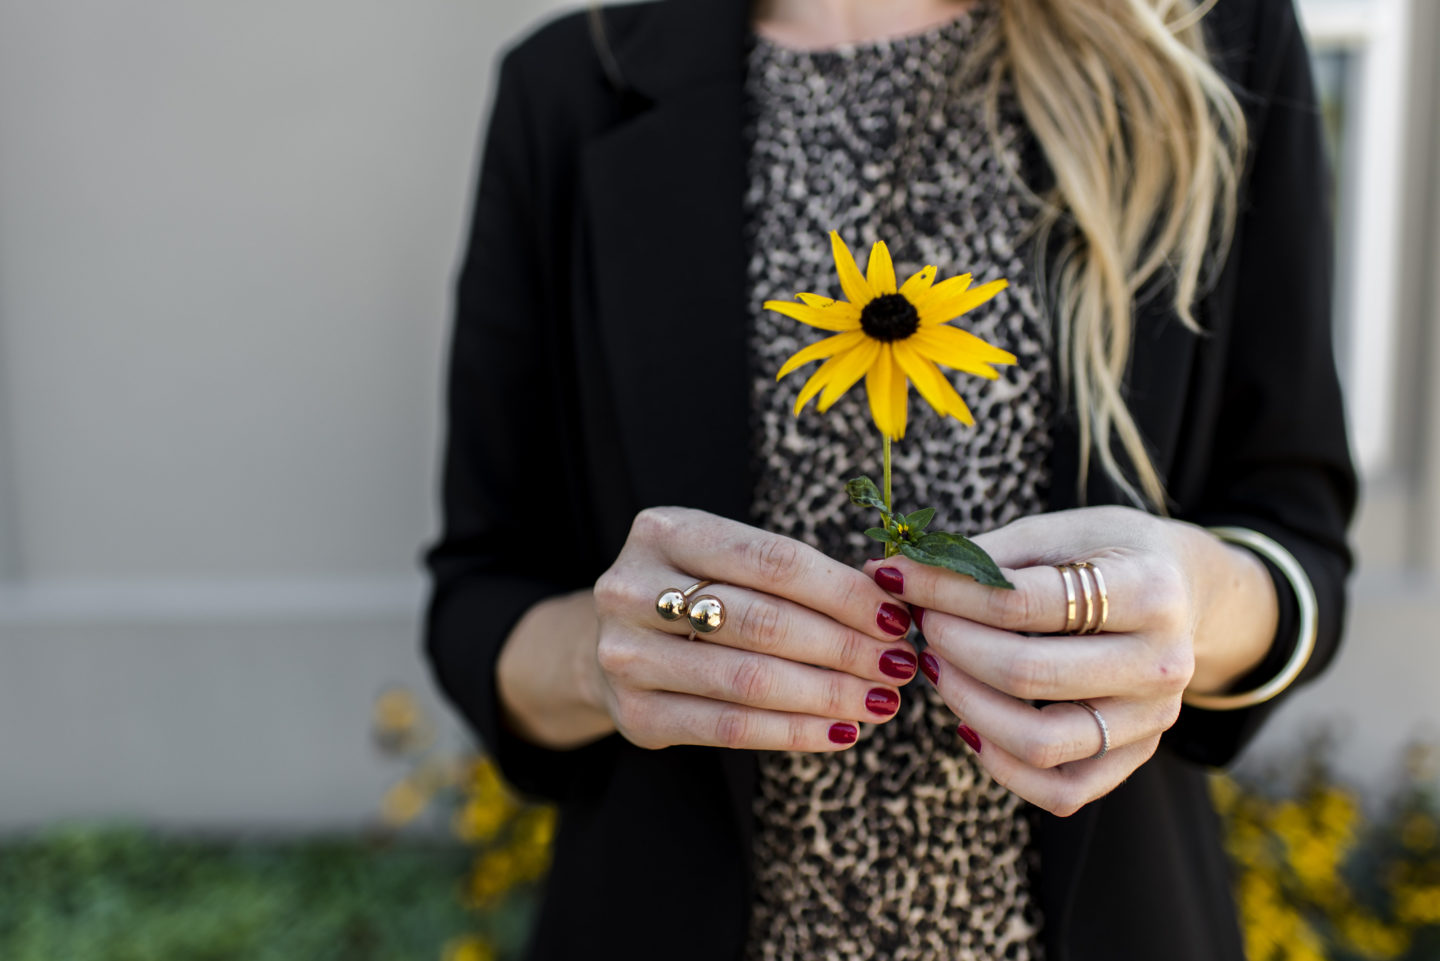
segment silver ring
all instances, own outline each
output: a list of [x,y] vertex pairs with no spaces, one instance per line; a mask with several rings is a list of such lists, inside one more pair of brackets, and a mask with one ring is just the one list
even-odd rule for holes
[[1086,702],[1077,700],[1071,702],[1086,709],[1093,715],[1099,726],[1102,737],[1102,746],[1099,752],[1092,756],[1090,760],[1099,760],[1107,754],[1110,748],[1110,736],[1107,724],[1101,713],[1095,708]]

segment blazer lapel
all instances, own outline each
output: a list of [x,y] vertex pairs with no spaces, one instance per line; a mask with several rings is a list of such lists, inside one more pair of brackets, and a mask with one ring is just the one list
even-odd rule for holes
[[641,106],[636,115],[584,146],[581,171],[599,336],[615,399],[622,456],[639,506],[683,504],[743,520],[750,504],[746,280],[742,209],[746,157],[742,137],[742,83],[745,4],[731,0],[690,0],[660,4],[648,29],[615,52],[628,97]]
[[[598,335],[615,402],[622,459],[638,506],[683,505],[746,521],[749,517],[753,487],[750,458],[747,276],[743,227],[746,157],[743,135],[743,54],[748,5],[738,0],[672,0],[656,7],[647,27],[615,51],[626,99],[639,107],[630,119],[584,146],[581,173]],[[749,856],[757,760],[751,752],[719,752],[745,858]]]

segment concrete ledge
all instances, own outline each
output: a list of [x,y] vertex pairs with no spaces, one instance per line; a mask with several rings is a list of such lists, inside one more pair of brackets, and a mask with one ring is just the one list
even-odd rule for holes
[[241,604],[238,590],[225,604],[200,605],[201,591],[173,604],[139,594],[112,598],[108,614],[92,601],[60,604],[58,595],[31,594],[25,603],[0,608],[0,830],[21,829],[59,820],[119,817],[183,829],[352,830],[372,824],[384,788],[403,772],[403,764],[378,755],[368,738],[371,703],[381,689],[395,683],[414,689],[440,723],[442,745],[458,752],[467,741],[434,696],[419,653],[418,602],[384,612],[313,596],[304,604],[280,591],[266,604]]

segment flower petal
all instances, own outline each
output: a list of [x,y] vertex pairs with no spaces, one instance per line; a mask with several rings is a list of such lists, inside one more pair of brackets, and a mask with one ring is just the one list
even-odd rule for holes
[[897,342],[894,346],[895,359],[925,400],[942,416],[953,415],[965,423],[973,425],[974,421],[968,407],[945,375],[930,361],[907,342]]
[[891,381],[892,371],[891,344],[887,343],[882,345],[881,353],[876,362],[871,365],[866,376],[866,386],[867,396],[873,420],[882,434],[893,437],[890,412],[892,397]]
[[785,361],[776,376],[777,381],[800,367],[817,360],[824,359],[853,346],[866,339],[866,335],[861,331],[849,331],[825,338],[800,350]]
[[892,260],[886,244],[882,241],[877,241],[872,247],[867,266],[867,281],[877,296],[896,292],[896,279]]
[[828,310],[838,317],[852,317],[858,324],[862,309],[845,301],[810,293],[801,292],[796,295],[798,299],[808,306]]
[[[837,310],[833,307],[816,307],[790,301],[771,300],[763,303],[764,308],[777,312],[811,326],[830,331],[845,331],[858,329],[860,325],[858,311],[852,315],[849,311]],[[836,306],[848,307],[849,305],[836,302]]]
[[936,266],[930,265],[913,275],[900,287],[899,292],[904,295],[913,302],[930,288],[938,271]]
[[862,341],[858,346],[835,358],[838,363],[821,394],[817,409],[822,413],[826,411],[857,381],[864,375],[880,353],[880,343],[861,334]]
[[991,364],[1008,365],[1017,362],[1014,355],[991,345],[968,332],[944,325],[918,329],[906,342],[914,348],[924,357],[943,365],[992,380],[1000,376]]
[[839,362],[840,357],[831,357],[814,372],[803,386],[794,405],[793,412],[797,417],[804,407],[825,385],[833,374]]
[[892,392],[891,407],[892,425],[894,432],[892,439],[897,441],[903,438],[907,424],[908,390],[908,381],[903,371],[893,358],[894,351],[892,346],[891,357],[892,373],[891,388]]
[[1008,281],[1003,278],[974,288],[968,288],[968,275],[966,275],[967,286],[954,289],[944,289],[952,281],[947,281],[932,288],[916,306],[919,313],[921,326],[930,326],[951,320],[989,300],[1008,286]]
[[949,278],[931,286],[913,298],[912,302],[918,311],[922,310],[927,303],[936,298],[947,298],[960,294],[968,289],[973,276],[969,273]]
[[849,301],[861,310],[875,295],[868,282],[860,272],[848,248],[837,231],[831,231],[830,236],[833,254],[841,286]]

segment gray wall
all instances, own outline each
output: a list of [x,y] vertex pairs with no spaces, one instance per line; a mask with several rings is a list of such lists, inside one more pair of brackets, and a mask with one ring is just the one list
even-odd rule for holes
[[427,683],[416,656],[417,553],[431,533],[440,379],[451,277],[468,212],[475,148],[497,47],[560,3],[519,0],[292,0],[233,5],[176,0],[0,2],[0,826],[113,813],[182,824],[351,825],[369,817],[395,767],[375,760],[365,738],[370,698],[387,682]]
[[[417,552],[431,533],[440,377],[451,275],[467,213],[475,144],[497,45],[558,4],[517,0],[221,4],[176,0],[0,2],[0,829],[74,817],[125,816],[184,826],[350,827],[367,822],[396,767],[373,756],[365,731],[371,698],[385,683],[428,684],[416,654]],[[1345,761],[1356,772],[1380,771],[1405,733],[1437,715],[1434,680],[1440,673],[1435,584],[1440,528],[1433,520],[1418,552],[1393,550],[1393,531],[1415,535],[1410,510],[1436,510],[1437,395],[1432,388],[1412,439],[1429,460],[1388,483],[1404,489],[1362,532],[1369,557],[1411,556],[1415,564],[1376,571],[1361,585],[1351,649],[1330,679],[1283,711],[1260,752],[1279,749],[1319,719],[1350,719]],[[1431,245],[1440,226],[1431,144],[1418,153],[1417,237]],[[1413,330],[1433,330],[1438,291],[1428,290],[1414,302]]]

